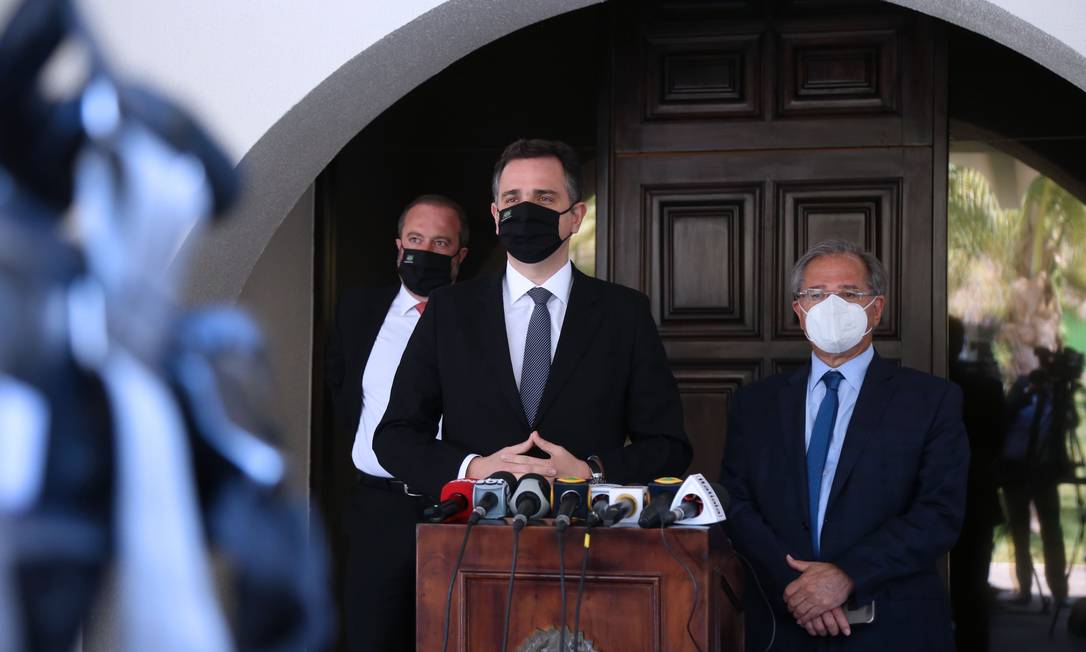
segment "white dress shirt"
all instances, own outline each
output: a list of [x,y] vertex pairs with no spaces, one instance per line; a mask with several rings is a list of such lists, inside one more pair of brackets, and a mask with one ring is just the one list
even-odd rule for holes
[[[864,352],[835,369],[843,375],[843,380],[838,387],[838,408],[836,420],[830,441],[822,477],[821,484],[817,523],[812,525],[820,539],[830,493],[849,424],[869,365],[874,355],[873,346],[869,346]],[[807,386],[805,430],[805,448],[809,447],[814,423],[821,403],[826,394],[826,388],[820,379],[831,369],[812,352],[812,364]]]
[[[420,318],[416,305],[420,303],[401,285],[399,292],[394,299],[387,313],[371,350],[363,372],[362,385],[362,408],[352,450],[352,462],[360,471],[375,476],[388,478],[392,476],[379,463],[372,447],[374,431],[381,421],[388,404],[394,377],[407,344]],[[441,438],[441,425],[439,421],[437,437]]]
[[[535,303],[527,292],[536,287],[543,287],[553,295],[548,299],[547,306],[551,321],[551,360],[553,361],[560,337],[573,280],[572,263],[568,262],[541,285],[537,285],[519,273],[508,260],[503,285],[503,304],[509,353],[515,380],[519,391],[527,331]],[[460,466],[459,477],[466,477],[468,465],[478,454],[469,454]]]

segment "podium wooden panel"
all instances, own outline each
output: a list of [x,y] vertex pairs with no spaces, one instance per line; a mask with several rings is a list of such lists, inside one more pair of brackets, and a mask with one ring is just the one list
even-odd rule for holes
[[[672,548],[693,572],[698,584],[697,605],[690,577],[664,547],[659,530],[619,528],[593,529],[580,622],[582,634],[598,652],[673,651],[726,651],[743,649],[742,614],[737,612],[727,594],[722,577],[739,598],[742,580],[738,561],[721,527],[707,529],[669,528],[664,533]],[[448,651],[491,652],[500,648],[514,532],[510,526],[480,525],[473,529],[453,591]],[[522,531],[510,623],[509,650],[520,650],[530,637],[562,623],[556,530],[550,524],[531,526]],[[426,651],[441,650],[446,598],[451,572],[464,535],[465,525],[423,524],[417,528],[417,650]],[[572,631],[585,529],[572,526],[565,534],[567,626]]]

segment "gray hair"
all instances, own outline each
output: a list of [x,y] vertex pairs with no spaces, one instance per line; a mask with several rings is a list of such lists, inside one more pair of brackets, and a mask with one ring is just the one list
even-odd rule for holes
[[425,194],[416,198],[403,209],[398,219],[397,230],[397,238],[401,237],[406,217],[410,209],[423,204],[445,208],[455,212],[459,222],[459,241],[458,248],[468,247],[470,232],[466,212],[460,204],[446,196],[435,194]]
[[806,268],[811,261],[817,258],[825,256],[851,256],[860,260],[865,266],[867,273],[867,284],[872,292],[876,295],[885,295],[887,280],[887,274],[884,266],[879,259],[853,242],[837,239],[831,239],[820,242],[809,249],[794,265],[791,274],[791,289],[794,296],[803,289],[804,276]]

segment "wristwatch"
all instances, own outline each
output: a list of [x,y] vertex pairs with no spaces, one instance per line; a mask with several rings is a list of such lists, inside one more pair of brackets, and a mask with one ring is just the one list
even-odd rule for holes
[[592,472],[592,476],[590,480],[590,484],[600,484],[605,482],[604,471],[604,467],[600,458],[596,454],[588,457],[586,461]]

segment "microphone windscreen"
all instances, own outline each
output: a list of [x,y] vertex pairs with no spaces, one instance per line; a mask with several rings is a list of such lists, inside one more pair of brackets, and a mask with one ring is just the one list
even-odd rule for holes
[[680,478],[676,477],[662,477],[656,479],[648,485],[650,499],[650,503],[660,500],[669,503],[684,481]]
[[507,495],[513,491],[514,491],[518,484],[516,477],[512,473],[505,471],[497,471],[489,476],[489,479],[503,480],[506,483],[508,492]]
[[710,482],[710,485],[717,496],[722,506],[727,511],[730,507],[730,495],[725,487],[719,483],[715,482]]
[[526,515],[530,518],[537,518],[545,516],[550,513],[550,505],[549,501],[550,491],[550,484],[543,476],[536,474],[526,474],[521,477],[516,490],[513,495],[512,502],[513,505],[518,505],[520,497],[526,494],[534,495],[538,503],[538,507],[535,512],[531,514]]
[[440,500],[443,501],[452,497],[456,494],[460,494],[466,496],[469,500],[469,504],[473,492],[474,480],[463,478],[451,481],[445,484],[442,489],[440,495]]
[[578,499],[575,507],[570,515],[572,518],[583,519],[587,518],[587,514],[589,499],[589,484],[584,478],[574,477],[562,477],[554,480],[552,503],[556,509],[566,495],[571,492],[577,495]]

